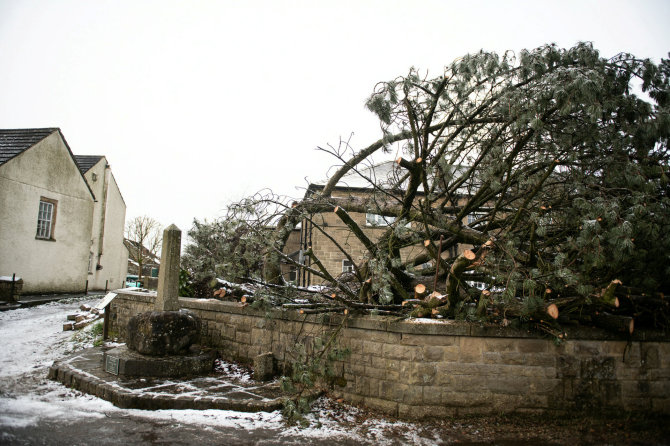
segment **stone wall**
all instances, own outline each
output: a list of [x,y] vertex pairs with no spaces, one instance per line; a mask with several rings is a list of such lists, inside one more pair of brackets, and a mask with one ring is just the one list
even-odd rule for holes
[[[347,251],[357,265],[369,257],[369,252],[362,243],[333,211],[314,214],[311,219],[324,230],[332,240],[324,235],[321,231],[314,229],[307,229],[311,236],[308,243],[316,256],[332,276],[336,277],[343,272],[342,263],[345,257],[333,240]],[[384,225],[378,226],[370,226],[366,220],[366,213],[349,212],[349,215],[370,240],[376,241],[388,231],[388,226]],[[372,190],[360,190],[356,191],[336,189],[331,195],[335,198],[345,198],[367,200],[371,198]],[[403,262],[425,253],[424,245],[420,243],[414,246],[404,247],[400,251]],[[467,244],[458,244],[451,255],[462,252],[472,246]],[[320,278],[312,275],[310,284],[319,284],[325,281]],[[460,206],[466,203],[468,199],[462,198],[458,201]],[[307,227],[311,225],[304,219],[302,225]],[[283,251],[289,253],[293,251],[287,247]],[[467,217],[463,217],[463,223],[467,224]],[[447,256],[447,250],[443,254]]]
[[[337,373],[346,379],[346,387],[334,389],[333,395],[401,417],[414,418],[509,412],[531,412],[581,410],[631,410],[670,413],[670,343],[666,334],[638,333],[631,342],[615,340],[608,333],[592,330],[568,331],[568,340],[559,345],[524,331],[450,321],[398,322],[390,317],[348,317],[338,337],[340,345],[351,350],[350,357],[337,364]],[[304,344],[309,350],[314,337],[332,332],[345,316],[301,315],[294,311],[256,311],[237,303],[203,299],[179,298],[181,306],[197,313],[203,320],[203,343],[218,349],[224,358],[249,363],[260,353],[271,351],[280,364],[296,344]],[[112,329],[123,337],[125,324],[133,314],[153,309],[153,298],[150,294],[123,292],[112,303]]]
[[[343,261],[346,257],[332,240],[337,243],[347,251],[357,265],[364,261],[369,253],[362,243],[340,219],[334,212],[325,212],[312,216],[314,222],[323,228],[333,240],[329,238],[316,229],[310,229],[311,235],[310,244],[314,253],[328,271],[335,277],[339,276],[343,271]],[[350,216],[365,234],[369,238],[373,241],[377,240],[388,230],[388,226],[371,226],[366,223],[366,213],[350,212]],[[406,247],[401,249],[401,258],[405,261],[424,252],[423,245]],[[340,198],[355,196],[369,197],[369,194],[352,194],[335,191],[332,196]],[[320,278],[312,275],[311,284],[318,284],[324,281]],[[302,224],[308,224],[304,220]]]

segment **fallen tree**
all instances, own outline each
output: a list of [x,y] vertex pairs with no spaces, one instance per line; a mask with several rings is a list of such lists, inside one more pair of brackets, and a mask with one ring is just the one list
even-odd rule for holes
[[[656,64],[624,53],[604,60],[589,43],[565,50],[549,45],[530,51],[500,55],[485,52],[464,56],[445,68],[444,74],[431,79],[412,68],[407,75],[377,85],[366,106],[379,117],[383,138],[358,151],[345,142],[326,149],[342,163],[324,186],[311,190],[301,201],[287,200],[267,192],[231,206],[223,224],[230,240],[219,247],[220,256],[209,272],[237,280],[252,277],[274,287],[287,287],[281,266],[283,262],[305,271],[329,285],[338,299],[337,308],[401,312],[403,307],[423,317],[451,317],[501,321],[511,318],[554,324],[578,321],[631,332],[638,317],[651,326],[667,328],[670,314],[665,296],[670,289],[670,204],[667,172],[670,167],[667,142],[670,131],[669,60]],[[354,272],[335,276],[309,247],[298,260],[284,251],[290,234],[300,223],[328,236],[343,256],[355,264]],[[332,212],[366,250],[365,260],[356,263],[346,248],[336,242],[314,216]],[[372,240],[351,215],[369,212],[394,219],[381,236]],[[367,182],[368,194],[333,195],[341,179],[354,175]],[[395,166],[388,176],[376,175],[372,157],[395,152]],[[412,246],[423,247],[423,253],[404,259],[400,250]],[[484,290],[473,287],[473,281],[484,285]],[[622,298],[622,286],[632,291]]]

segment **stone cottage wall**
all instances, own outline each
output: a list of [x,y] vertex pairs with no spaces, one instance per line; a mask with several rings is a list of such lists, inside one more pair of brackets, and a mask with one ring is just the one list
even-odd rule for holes
[[[665,336],[640,333],[630,342],[615,340],[607,333],[590,330],[569,332],[567,340],[559,345],[524,331],[483,326],[453,321],[421,323],[404,321],[398,323],[390,317],[348,317],[338,337],[339,344],[352,350],[350,356],[336,365],[336,372],[346,380],[346,386],[332,390],[335,396],[401,417],[414,418],[509,412],[530,412],[580,410],[630,410],[670,413],[670,343]],[[338,327],[345,316],[301,315],[294,311],[257,311],[236,303],[202,299],[179,298],[181,306],[197,313],[203,320],[203,343],[218,349],[224,358],[249,363],[260,353],[272,351],[280,366],[299,343],[311,348],[313,337],[330,333]],[[124,337],[124,326],[133,314],[152,309],[154,296],[141,293],[123,293],[112,302],[112,330]]]
[[[310,237],[309,242],[316,257],[320,259],[325,268],[335,277],[342,273],[342,261],[346,258],[333,240],[348,252],[356,264],[360,264],[370,254],[362,243],[333,211],[318,213],[312,216],[313,221],[326,231],[333,241],[316,229],[309,229]],[[369,226],[366,221],[366,213],[349,212],[349,215],[367,237],[376,242],[388,230],[388,226]],[[372,190],[342,190],[336,188],[331,195],[336,198],[348,198],[366,200],[371,198]],[[400,251],[403,262],[426,252],[424,246],[420,243],[414,246],[404,247]],[[312,274],[310,284],[323,284],[324,280]],[[459,253],[472,246],[467,244],[459,244],[455,249]],[[290,253],[300,248],[296,246],[289,248],[288,244],[283,252]],[[460,198],[458,205],[460,206],[466,203],[468,199]],[[303,221],[303,226],[310,226],[307,221]],[[463,224],[467,223],[467,217],[463,217]]]

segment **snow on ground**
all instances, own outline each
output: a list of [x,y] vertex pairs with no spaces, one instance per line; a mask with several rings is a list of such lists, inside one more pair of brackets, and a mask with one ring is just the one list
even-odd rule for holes
[[249,383],[252,379],[251,375],[248,370],[241,367],[236,364],[220,360],[216,360],[214,366],[215,370],[220,371],[226,374],[234,380],[243,383]]
[[82,303],[93,304],[99,299],[73,299],[68,301],[51,303],[35,307],[25,308],[0,313],[0,337],[3,341],[0,351],[0,425],[28,426],[33,424],[43,417],[58,417],[65,413],[74,417],[88,416],[103,417],[104,413],[90,410],[91,406],[98,405],[100,400],[92,397],[78,398],[80,392],[73,392],[58,384],[46,380],[46,374],[49,366],[56,360],[75,350],[91,346],[93,338],[89,333],[94,324],[89,325],[85,331],[75,333],[61,331],[68,314],[77,313]]
[[[34,307],[0,312],[0,337],[2,344],[0,351],[0,426],[28,427],[44,421],[56,421],[60,423],[73,423],[84,418],[101,419],[108,417],[160,420],[183,425],[197,425],[207,429],[229,428],[250,431],[257,429],[276,431],[277,437],[314,439],[329,438],[347,439],[355,442],[379,444],[391,444],[399,440],[413,444],[433,444],[434,439],[430,434],[422,433],[411,424],[391,421],[376,417],[372,418],[363,417],[357,409],[321,398],[316,404],[314,413],[309,415],[310,428],[287,427],[279,411],[254,413],[214,410],[165,410],[151,411],[120,409],[108,402],[66,387],[46,379],[48,368],[54,361],[72,352],[92,345],[91,325],[81,332],[61,331],[67,315],[78,312],[80,304],[95,305],[99,299],[87,298],[56,302]],[[243,371],[230,364],[220,363],[219,367],[227,367],[241,379],[250,379]],[[388,439],[389,435],[396,439],[392,442]]]
[[115,407],[107,402],[94,397],[76,392],[54,382],[47,381],[43,382],[33,382],[30,389],[30,393],[8,397],[3,394],[0,398],[0,427],[5,426],[26,427],[35,425],[41,420],[54,420],[89,418],[105,418],[105,409],[111,409]]
[[34,307],[17,309],[0,313],[0,339],[2,339],[2,349],[0,349],[0,382],[7,378],[29,372],[37,368],[49,367],[55,360],[60,358],[69,351],[84,347],[84,345],[76,346],[77,342],[72,340],[74,332],[63,332],[62,328],[66,320],[66,315],[79,312],[79,307],[82,303],[91,304],[97,302],[97,299],[74,299],[68,302],[56,302]]

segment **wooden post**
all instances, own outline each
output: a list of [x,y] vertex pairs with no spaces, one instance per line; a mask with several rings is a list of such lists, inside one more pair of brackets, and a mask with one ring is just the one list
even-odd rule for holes
[[109,323],[109,304],[104,307],[103,332],[103,341],[108,339]]
[[11,302],[15,301],[15,281],[16,273],[13,273],[12,278],[11,290],[9,300],[9,302]]
[[89,294],[88,293],[88,280],[86,280],[85,287],[85,295]]

